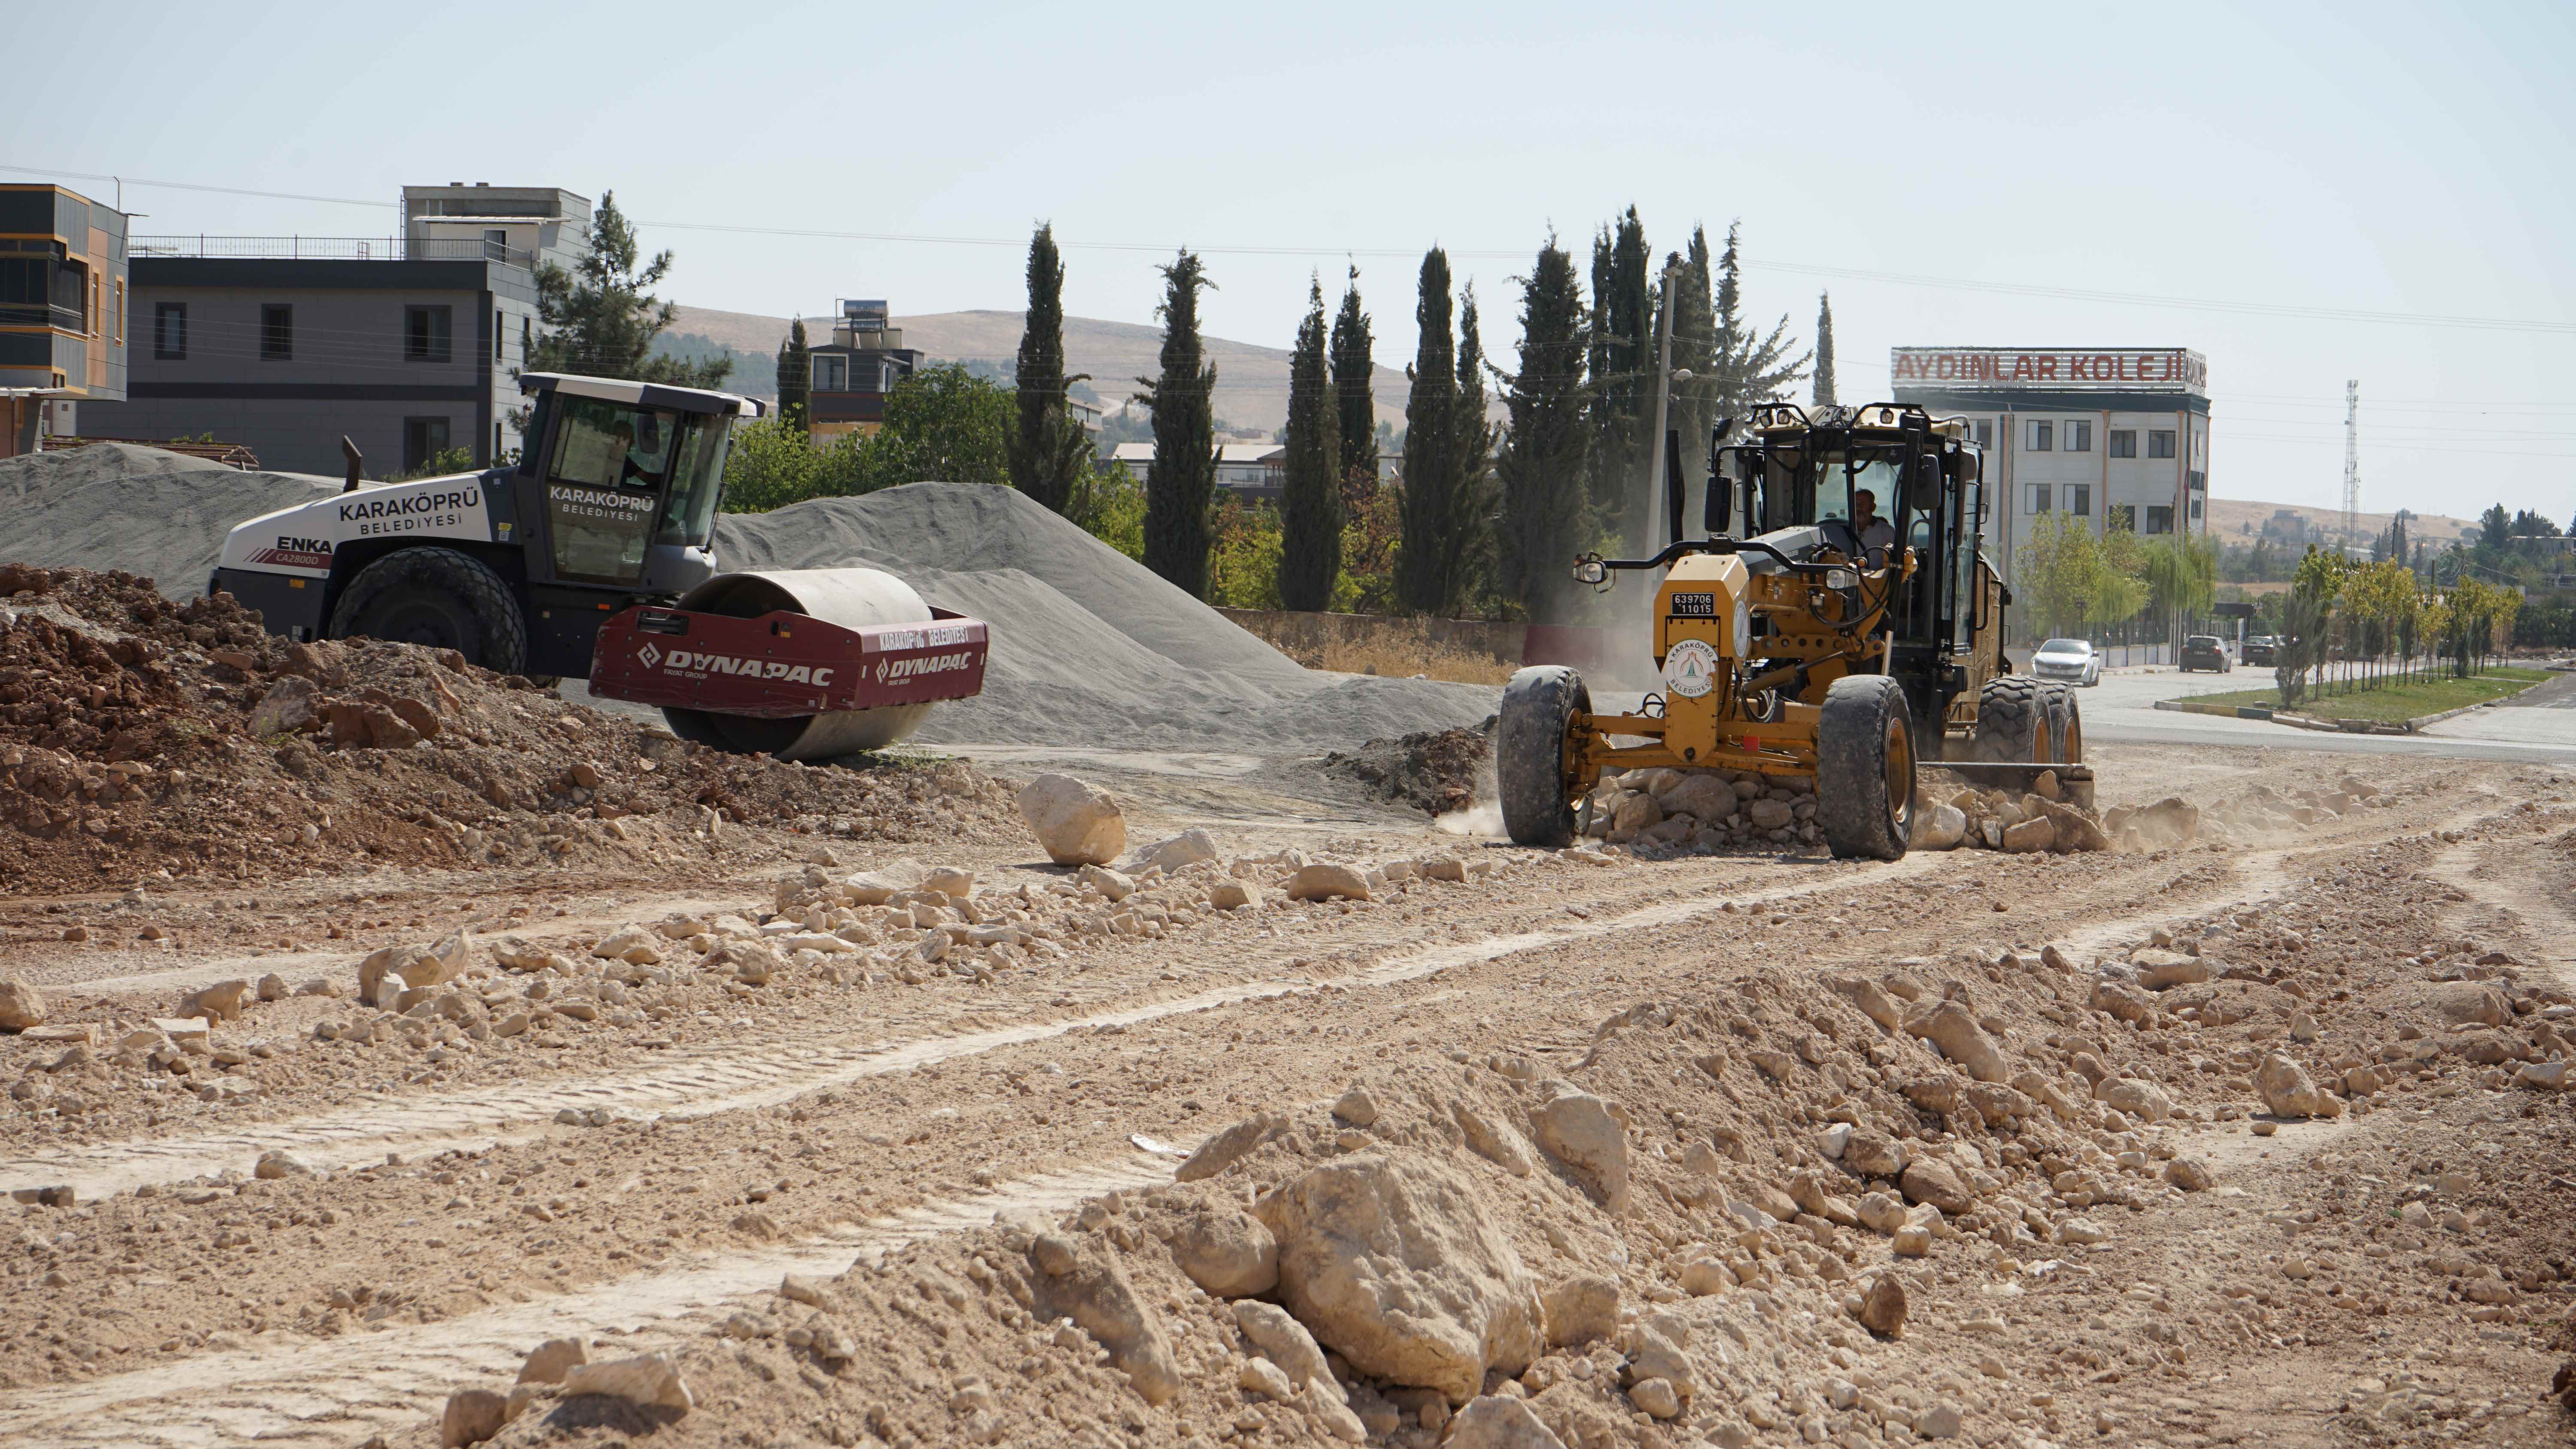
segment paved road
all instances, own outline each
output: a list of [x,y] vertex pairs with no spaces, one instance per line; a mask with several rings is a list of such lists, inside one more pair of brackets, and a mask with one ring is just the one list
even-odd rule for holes
[[2513,705],[2477,710],[2438,724],[2419,736],[2357,736],[2302,730],[2269,722],[2154,710],[2153,701],[2265,687],[2269,671],[2242,667],[2228,675],[2182,674],[2167,669],[2107,675],[2099,686],[2081,692],[2087,742],[2249,746],[2354,754],[2414,754],[2469,759],[2514,760],[2576,765],[2576,675],[2558,677],[2517,698]]

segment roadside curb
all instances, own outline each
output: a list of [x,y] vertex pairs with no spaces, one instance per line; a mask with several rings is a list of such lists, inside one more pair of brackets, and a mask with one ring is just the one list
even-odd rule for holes
[[2402,721],[2385,721],[2324,717],[2278,711],[2264,707],[2200,704],[2185,700],[2162,700],[2151,703],[2154,709],[2266,721],[2310,731],[2376,735],[2407,735],[2419,733],[2430,725],[2500,702],[2484,701]]

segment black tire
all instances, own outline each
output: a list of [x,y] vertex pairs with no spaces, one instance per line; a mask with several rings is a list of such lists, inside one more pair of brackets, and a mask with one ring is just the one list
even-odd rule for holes
[[1559,848],[1572,842],[1576,823],[1565,762],[1567,736],[1573,716],[1592,710],[1588,690],[1577,671],[1563,666],[1535,666],[1517,670],[1502,694],[1495,745],[1498,792],[1508,834],[1517,845]]
[[506,583],[482,561],[451,549],[424,546],[404,549],[367,564],[345,588],[331,616],[328,631],[330,638],[362,636],[459,651],[468,662],[505,675],[524,671],[527,633],[523,612]]
[[1833,681],[1819,712],[1817,732],[1817,818],[1830,851],[1838,858],[1899,859],[1906,853],[1914,812],[1916,760],[1904,692],[1894,679],[1880,675],[1848,675]]
[[2047,712],[2051,750],[2049,760],[2054,763],[2075,763],[2081,760],[2082,734],[2079,702],[2072,688],[2062,683],[2047,683],[2042,686],[2042,700]]
[[2050,763],[2053,741],[2038,679],[2023,675],[2005,675],[1987,681],[1980,693],[1971,758],[1980,762]]

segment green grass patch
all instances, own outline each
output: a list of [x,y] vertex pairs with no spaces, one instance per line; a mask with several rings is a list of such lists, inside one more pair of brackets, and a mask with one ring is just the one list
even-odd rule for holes
[[[2509,697],[2548,679],[2548,671],[2499,667],[2468,678],[2410,676],[2373,688],[2352,688],[2348,692],[2340,681],[2332,682],[2323,693],[2312,689],[2294,712],[2319,718],[2356,719],[2393,723]],[[2278,689],[2267,689],[2183,696],[2192,703],[2281,709]]]

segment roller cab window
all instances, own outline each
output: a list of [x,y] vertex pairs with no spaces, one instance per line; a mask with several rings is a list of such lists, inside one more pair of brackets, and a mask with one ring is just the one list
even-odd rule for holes
[[691,425],[709,422],[671,410],[560,394],[551,401],[557,435],[544,487],[555,573],[564,580],[630,587],[640,583],[646,550],[660,527],[676,461],[689,453],[684,435]]

